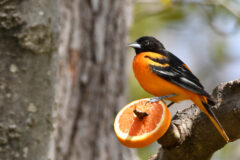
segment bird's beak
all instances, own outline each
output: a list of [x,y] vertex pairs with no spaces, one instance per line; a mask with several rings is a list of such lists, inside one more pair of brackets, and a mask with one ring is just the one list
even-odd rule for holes
[[136,42],[132,42],[134,43],[131,43],[127,46],[134,48],[141,48],[141,45]]

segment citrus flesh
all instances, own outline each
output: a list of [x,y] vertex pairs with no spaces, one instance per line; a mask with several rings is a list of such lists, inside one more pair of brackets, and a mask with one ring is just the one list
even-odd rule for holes
[[[169,111],[166,105],[162,101],[151,103],[152,102],[146,103],[148,99],[140,99],[142,100],[137,100],[125,106],[117,115],[115,119],[114,125],[114,129],[118,139],[124,145],[131,148],[137,148],[144,147],[152,143],[161,137],[167,130],[170,124],[171,118],[170,112]],[[139,119],[136,114],[135,115],[133,111],[136,109],[136,110],[140,112],[148,114],[143,119]]]

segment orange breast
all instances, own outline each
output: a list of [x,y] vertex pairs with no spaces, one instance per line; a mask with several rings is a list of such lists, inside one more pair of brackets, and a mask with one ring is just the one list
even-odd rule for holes
[[169,82],[156,75],[156,74],[151,71],[150,64],[155,65],[160,65],[146,57],[144,56],[148,56],[156,58],[163,58],[165,57],[161,55],[156,53],[150,52],[144,52],[135,56],[133,63],[133,69],[136,77],[140,84],[146,91],[155,96],[163,96],[171,94],[175,94],[178,96],[174,97],[168,99],[175,102],[181,101],[187,99],[191,99],[194,95],[194,93],[185,89],[181,87],[176,86],[176,85]]

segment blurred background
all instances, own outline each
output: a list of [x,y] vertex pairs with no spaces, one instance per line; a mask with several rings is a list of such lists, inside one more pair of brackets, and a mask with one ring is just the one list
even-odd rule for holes
[[[206,90],[211,93],[212,91],[219,83],[240,78],[240,0],[226,0],[212,1],[190,0],[181,1],[163,0],[136,0],[134,3],[134,12],[133,23],[130,32],[130,42],[134,41],[141,36],[146,35],[154,36],[163,43],[166,49],[173,53],[181,59],[191,68],[193,72],[200,80],[205,87]],[[151,96],[142,89],[135,78],[132,69],[132,61],[135,54],[133,50],[129,49],[128,60],[129,70],[129,101],[130,101]],[[236,160],[240,160],[240,141],[238,140],[225,146],[225,147],[214,154],[211,160],[223,160],[227,159]],[[160,145],[156,143],[148,147],[137,150],[141,160],[145,160],[155,153],[156,153]],[[170,109],[173,115],[178,110],[184,109],[182,107],[192,103],[189,101],[185,101],[178,104],[174,104]]]

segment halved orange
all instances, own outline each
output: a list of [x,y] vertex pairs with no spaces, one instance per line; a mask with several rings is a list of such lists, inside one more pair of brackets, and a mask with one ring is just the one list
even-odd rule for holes
[[131,148],[137,148],[144,147],[152,143],[164,135],[167,130],[169,126],[171,121],[171,117],[170,112],[164,102],[161,101],[152,103],[151,102],[147,103],[148,98],[142,99],[134,101],[124,107],[117,115],[115,119],[114,125],[114,129],[117,137],[120,142],[124,145]]

